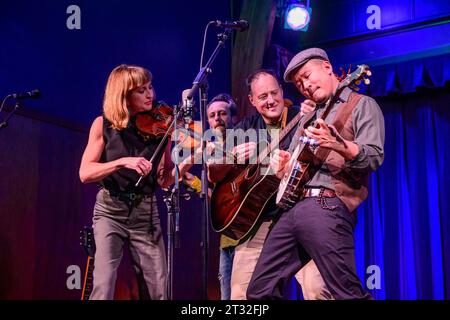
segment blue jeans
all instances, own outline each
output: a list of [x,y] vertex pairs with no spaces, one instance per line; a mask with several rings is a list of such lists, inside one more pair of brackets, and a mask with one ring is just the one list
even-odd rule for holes
[[221,296],[221,300],[230,300],[231,294],[231,274],[232,270],[235,247],[228,247],[220,250],[219,274],[218,278],[220,282]]

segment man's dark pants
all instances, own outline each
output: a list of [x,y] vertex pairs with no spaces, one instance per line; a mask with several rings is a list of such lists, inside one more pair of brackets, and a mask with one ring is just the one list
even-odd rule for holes
[[272,299],[282,299],[284,286],[301,267],[305,256],[311,257],[315,262],[330,292],[335,299],[371,299],[371,295],[363,289],[360,281],[356,274],[354,254],[354,239],[353,235],[356,222],[356,213],[349,211],[338,197],[326,198],[328,206],[337,206],[334,210],[324,209],[316,197],[310,197],[298,202],[295,207],[283,214],[272,229],[266,241],[262,252],[257,264],[247,291],[247,298],[251,300]]

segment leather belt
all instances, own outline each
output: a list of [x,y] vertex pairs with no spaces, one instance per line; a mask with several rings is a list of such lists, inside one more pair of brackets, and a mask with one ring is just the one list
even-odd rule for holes
[[304,193],[303,195],[305,198],[310,197],[320,197],[320,196],[328,198],[336,197],[336,194],[334,190],[323,188],[306,188],[305,190],[304,188]]
[[143,199],[146,199],[153,196],[153,194],[147,194],[137,193],[129,192],[131,193],[118,192],[113,190],[103,189],[113,198],[115,198],[125,203],[129,206],[137,207]]

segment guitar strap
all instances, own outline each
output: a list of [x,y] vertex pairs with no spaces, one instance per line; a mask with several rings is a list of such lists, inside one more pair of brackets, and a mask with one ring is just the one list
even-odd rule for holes
[[[358,103],[362,96],[353,92],[352,92],[349,98],[348,103],[346,103],[340,108],[338,110],[332,123],[332,124],[336,129],[337,133],[341,134],[345,124],[352,112],[354,108]],[[320,109],[316,107],[316,111],[310,113],[303,116],[299,123],[296,131],[292,140],[289,148],[289,152],[292,153],[297,146],[299,142],[299,138],[304,135],[304,122],[310,122],[317,117],[317,113]],[[317,151],[315,154],[316,158],[321,162],[316,163],[321,166],[331,151],[330,149],[318,147]]]
[[[348,102],[339,108],[333,121],[332,124],[335,127],[338,134],[341,135],[345,124],[354,109],[362,97],[362,95],[352,92],[349,97]],[[321,162],[317,165],[321,166],[325,161],[332,149],[318,147],[318,148],[315,154],[316,158]]]
[[288,107],[284,107],[282,115],[281,126],[281,130],[283,130],[285,128],[287,120],[288,111]]

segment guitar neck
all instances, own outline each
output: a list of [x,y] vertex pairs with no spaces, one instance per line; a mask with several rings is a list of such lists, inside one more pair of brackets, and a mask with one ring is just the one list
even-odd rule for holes
[[297,115],[291,120],[281,132],[279,138],[276,140],[272,140],[269,146],[262,151],[258,158],[259,162],[261,162],[264,158],[268,156],[271,151],[272,150],[277,147],[278,147],[279,143],[286,137],[293,128],[296,124],[297,125],[301,117],[302,116],[300,110]]
[[348,86],[346,85],[340,84],[337,88],[334,94],[328,101],[325,108],[324,112],[321,114],[319,118],[325,120],[333,107],[334,103],[335,104],[344,88]]
[[[340,96],[342,92],[345,88],[350,86],[355,83],[359,83],[365,76],[370,76],[371,74],[368,65],[360,65],[357,70],[352,73],[348,75],[341,81],[339,83],[333,95],[330,99],[325,109],[320,118],[325,120],[334,105]],[[368,79],[364,79],[364,83],[368,84],[369,83]]]
[[93,276],[94,262],[94,258],[90,256],[88,256],[87,261],[82,291],[81,300],[88,300],[93,288]]

